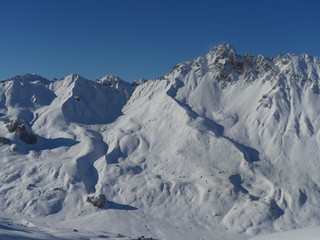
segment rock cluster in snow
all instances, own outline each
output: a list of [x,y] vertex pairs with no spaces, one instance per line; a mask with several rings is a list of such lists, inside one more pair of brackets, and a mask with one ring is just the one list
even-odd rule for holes
[[[15,132],[22,141],[28,144],[33,144],[37,143],[37,137],[28,129],[27,128],[23,121],[19,119],[10,119],[6,125],[7,130],[8,128],[9,133],[13,133]],[[8,144],[10,142],[4,138],[3,142]]]

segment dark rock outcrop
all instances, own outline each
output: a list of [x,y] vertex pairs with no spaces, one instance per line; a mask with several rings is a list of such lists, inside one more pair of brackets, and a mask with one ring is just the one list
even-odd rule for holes
[[10,139],[8,139],[4,137],[0,137],[0,144],[10,144],[11,143]]
[[23,121],[19,119],[10,119],[7,124],[6,126],[9,132],[11,133],[16,132],[16,133],[21,140],[28,144],[33,144],[37,143],[37,139],[36,135],[33,134],[30,129],[28,129]]
[[87,202],[91,203],[94,206],[100,208],[104,208],[106,206],[107,200],[105,196],[106,195],[101,194],[97,196],[88,196],[87,198]]

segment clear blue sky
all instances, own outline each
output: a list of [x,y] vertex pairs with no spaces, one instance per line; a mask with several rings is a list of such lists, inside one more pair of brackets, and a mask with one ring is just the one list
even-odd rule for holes
[[76,73],[93,80],[108,74],[117,75],[128,81],[140,78],[152,79],[166,74],[175,64],[203,55],[216,45],[226,41],[234,46],[239,53],[263,54],[270,57],[289,52],[299,54],[306,52],[320,57],[320,0],[310,0],[228,0],[221,1],[209,0],[56,0],[0,0],[0,79],[6,79],[17,74],[30,73],[37,73],[50,79],[54,77],[60,78],[71,73]]

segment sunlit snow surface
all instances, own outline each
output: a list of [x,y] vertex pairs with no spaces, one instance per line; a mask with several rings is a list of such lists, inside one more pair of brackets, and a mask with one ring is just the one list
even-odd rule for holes
[[[129,84],[116,77],[107,76],[96,82],[85,79],[78,75],[71,75],[57,81],[50,81],[33,74],[16,77],[0,83],[0,140],[8,143],[0,144],[0,239],[43,239],[133,239],[141,237],[163,240],[179,239],[242,240],[258,235],[320,225],[320,180],[319,176],[320,162],[318,154],[320,143],[320,96],[319,91],[320,59],[306,54],[299,56],[290,54],[273,58],[266,58],[262,56],[238,55],[231,46],[225,44],[215,48],[203,57],[175,66],[169,74],[159,79]],[[6,127],[8,120],[17,118],[24,121],[27,128],[37,136],[37,144],[27,144],[20,139],[17,133],[10,133]],[[104,194],[107,200],[106,206],[98,209],[87,201],[87,196],[95,196]]]
[[320,238],[320,228],[318,227],[311,227],[309,228],[293,230],[285,232],[271,234],[255,237],[249,240],[319,240]]
[[[0,224],[0,239],[7,240],[72,240],[102,240],[104,239],[117,240],[139,239],[141,236],[131,237],[122,236],[121,234],[116,234],[104,231],[105,232],[80,232],[76,229],[66,228],[60,228],[54,229],[50,228],[42,229],[38,229],[33,226],[29,226],[31,224],[23,220],[19,226],[14,226],[10,224],[4,219]],[[320,227],[311,227],[309,228],[301,229],[278,233],[264,235],[255,237],[249,239],[252,240],[318,240],[320,235]],[[189,231],[186,229],[185,233],[180,235],[172,236],[168,239],[184,239],[185,235],[187,234],[194,239],[218,239],[213,236],[206,238],[199,238],[199,234],[193,231]],[[144,239],[148,240],[153,238],[145,237]]]

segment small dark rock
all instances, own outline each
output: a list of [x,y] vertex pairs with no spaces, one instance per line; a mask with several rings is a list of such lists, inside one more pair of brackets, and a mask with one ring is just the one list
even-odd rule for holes
[[34,184],[28,184],[27,186],[27,190],[32,190],[37,186]]

